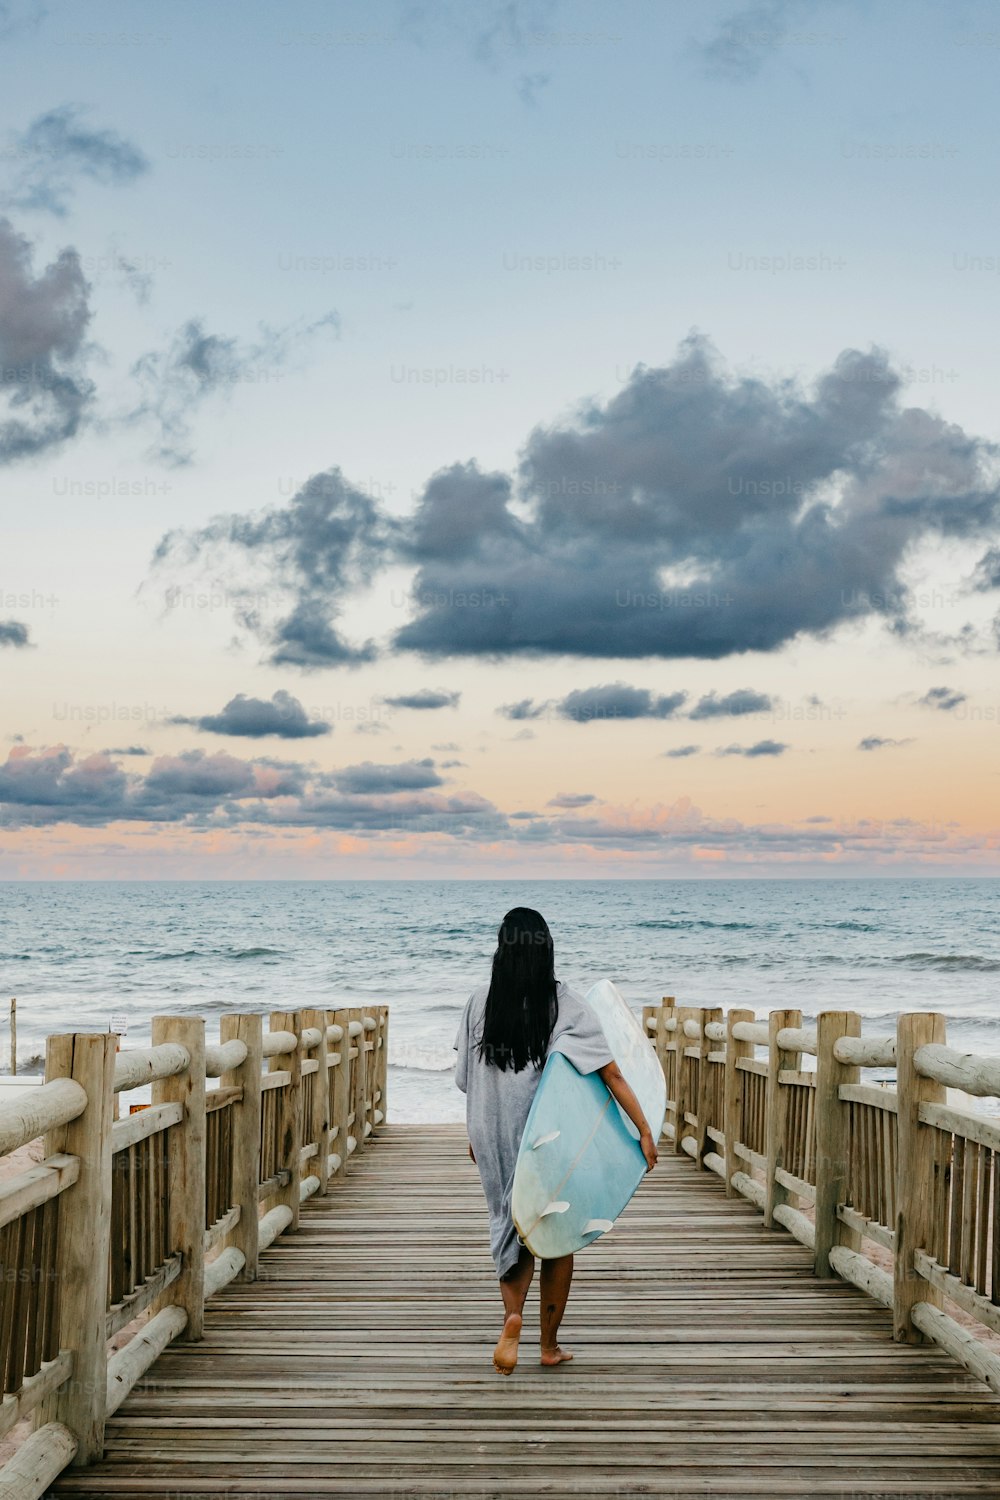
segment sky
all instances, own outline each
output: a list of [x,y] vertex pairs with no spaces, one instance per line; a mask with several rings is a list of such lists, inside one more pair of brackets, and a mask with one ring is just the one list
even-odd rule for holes
[[991,3],[866,0],[681,0],[311,3],[0,3],[5,82],[0,119],[0,879],[1000,875],[1000,452],[995,359],[1000,254],[995,182],[1000,21]]

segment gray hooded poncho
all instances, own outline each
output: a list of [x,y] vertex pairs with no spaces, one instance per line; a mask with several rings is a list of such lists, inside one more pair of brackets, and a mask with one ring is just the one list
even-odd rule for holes
[[[466,1095],[467,1130],[489,1209],[491,1249],[499,1278],[515,1267],[519,1253],[518,1237],[511,1215],[511,1197],[515,1167],[521,1139],[542,1070],[530,1064],[517,1073],[479,1059],[477,1049],[481,1036],[489,983],[475,989],[465,1007],[456,1039],[456,1084]],[[547,1051],[562,1053],[582,1074],[594,1072],[614,1060],[597,1015],[580,995],[560,981],[557,986],[558,1011]]]

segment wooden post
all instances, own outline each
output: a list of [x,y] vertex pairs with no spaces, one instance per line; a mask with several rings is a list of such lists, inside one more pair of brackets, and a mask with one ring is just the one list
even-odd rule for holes
[[708,1024],[721,1022],[723,1015],[722,1007],[704,1008],[700,1015],[702,1030],[699,1098],[697,1107],[698,1121],[697,1134],[698,1154],[696,1160],[703,1166],[706,1153],[717,1151],[716,1143],[708,1134],[709,1124],[718,1130],[724,1130],[724,1120],[712,1117],[713,1083],[720,1065],[708,1062],[708,1051],[719,1050],[720,1044],[709,1041],[705,1029]]
[[75,1184],[60,1195],[56,1260],[56,1324],[61,1348],[73,1351],[73,1376],[43,1403],[38,1425],[56,1421],[68,1428],[79,1442],[73,1464],[85,1465],[103,1455],[107,1376],[106,1333],[112,1192],[112,1103],[114,1095],[115,1038],[106,1033],[49,1036],[47,1043],[46,1081],[68,1076],[84,1088],[88,1106],[76,1120],[45,1135],[46,1157],[64,1154],[79,1157],[79,1175]]
[[[364,1146],[365,1094],[365,1060],[364,1045],[365,1035],[363,1029],[359,1035],[349,1039],[350,1047],[358,1047],[358,1055],[355,1062],[350,1108],[353,1112],[354,1118],[349,1130],[349,1136],[355,1140],[354,1155],[359,1154]],[[350,1023],[363,1023],[364,1010],[360,1008],[351,1008],[348,1012]]]
[[387,1114],[387,1085],[389,1008],[385,1005],[378,1007],[376,1014],[378,1021],[378,1045],[376,1073],[376,1086],[377,1094],[376,1111],[382,1115],[377,1124],[385,1124]]
[[675,1113],[675,1096],[676,1092],[670,1054],[668,1048],[674,1034],[667,1029],[666,1020],[674,1015],[674,1004],[673,997],[664,997],[658,1010],[658,1023],[655,1041],[656,1051],[666,1080],[667,1098],[667,1108],[665,1114],[665,1127],[668,1122],[673,1125],[676,1133],[676,1120],[670,1120],[671,1113]]
[[242,1099],[233,1104],[232,1150],[233,1203],[240,1208],[240,1220],[226,1238],[226,1245],[242,1252],[245,1263],[239,1278],[245,1281],[255,1281],[258,1274],[258,1231],[261,1136],[262,1017],[258,1014],[229,1014],[220,1019],[220,1040],[224,1043],[234,1039],[244,1041],[248,1054],[243,1064],[222,1076],[222,1087],[241,1086]]
[[829,1262],[830,1249],[839,1244],[856,1251],[861,1250],[861,1235],[838,1220],[838,1208],[847,1200],[850,1106],[839,1098],[840,1085],[859,1082],[860,1068],[840,1063],[834,1055],[835,1042],[842,1036],[861,1036],[861,1018],[856,1012],[828,1011],[819,1013],[817,1029],[817,1078],[815,1094],[816,1164],[815,1233],[815,1272],[820,1278],[834,1275]]
[[204,1303],[206,1188],[205,1023],[201,1017],[159,1016],[152,1020],[152,1044],[179,1043],[189,1052],[190,1066],[181,1073],[152,1083],[152,1104],[179,1102],[184,1110],[183,1120],[168,1131],[168,1195],[170,1245],[173,1252],[181,1251],[182,1267],[180,1275],[165,1291],[155,1307],[178,1306],[187,1313],[187,1324],[181,1339],[195,1342],[203,1337]]
[[916,1049],[929,1044],[946,1045],[946,1020],[940,1013],[912,1013],[899,1016],[897,1027],[897,1113],[898,1134],[894,1268],[893,1331],[896,1342],[919,1343],[924,1337],[912,1322],[912,1307],[921,1300],[940,1308],[943,1295],[918,1274],[914,1265],[914,1251],[927,1250],[932,1238],[935,1158],[935,1128],[919,1122],[920,1103],[947,1103],[946,1086],[920,1075],[913,1064]]
[[300,1209],[301,1151],[303,1133],[301,1075],[301,1051],[298,1041],[302,1028],[301,1012],[273,1012],[270,1016],[270,1030],[275,1031],[289,1031],[295,1033],[296,1043],[291,1052],[271,1057],[271,1071],[289,1071],[290,1083],[279,1089],[277,1102],[279,1154],[278,1168],[288,1172],[288,1182],[277,1188],[272,1198],[272,1206],[285,1203],[293,1213],[288,1229],[296,1229],[299,1224]]
[[736,1065],[737,1059],[754,1056],[754,1043],[735,1040],[732,1027],[738,1022],[753,1022],[756,1018],[753,1010],[736,1008],[729,1011],[726,1018],[727,1030],[724,1094],[724,1116],[726,1183],[727,1198],[739,1195],[732,1182],[733,1173],[747,1169],[747,1164],[735,1154],[735,1145],[740,1139],[743,1123],[742,1114],[743,1078]]
[[782,1069],[798,1069],[801,1054],[783,1051],[777,1043],[778,1033],[787,1027],[801,1027],[801,1010],[782,1010],[769,1013],[769,1056],[766,1086],[765,1123],[766,1174],[764,1215],[765,1227],[772,1228],[774,1208],[788,1201],[788,1192],[775,1176],[776,1168],[785,1167],[788,1111],[788,1089],[780,1084],[779,1075]]
[[690,1123],[685,1121],[685,1114],[694,1112],[697,1107],[697,1097],[692,1098],[688,1090],[689,1070],[685,1064],[684,1051],[687,1046],[692,1045],[692,1039],[686,1037],[683,1029],[685,1020],[700,1018],[700,1010],[690,1006],[677,1006],[674,1011],[677,1027],[673,1034],[676,1042],[675,1095],[677,1105],[674,1144],[675,1153],[681,1153],[681,1143],[685,1135],[693,1133]]
[[302,1014],[304,1028],[317,1028],[320,1033],[320,1042],[311,1052],[311,1057],[318,1061],[318,1069],[313,1079],[311,1118],[304,1122],[305,1144],[317,1143],[317,1153],[310,1163],[309,1172],[320,1180],[318,1195],[326,1195],[328,1183],[328,1160],[330,1149],[330,1095],[327,1060],[326,1019],[326,1010],[307,1009]]
[[342,1179],[347,1175],[349,1154],[347,1145],[348,1129],[348,1117],[351,1107],[349,1085],[350,1073],[349,1050],[349,1013],[345,1008],[328,1012],[329,1023],[339,1025],[343,1034],[341,1040],[336,1045],[340,1060],[330,1069],[331,1089],[330,1121],[333,1132],[332,1149],[339,1158],[339,1164],[330,1176],[335,1179]]

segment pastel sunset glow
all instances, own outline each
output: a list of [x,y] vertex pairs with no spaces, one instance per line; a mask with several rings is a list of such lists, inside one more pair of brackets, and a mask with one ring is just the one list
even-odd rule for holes
[[943,7],[776,0],[765,4],[409,3],[128,7],[12,1],[0,8],[7,71],[0,148],[0,672],[0,878],[62,880],[1000,874],[1000,440],[995,393],[999,245],[993,196],[996,11],[982,0]]

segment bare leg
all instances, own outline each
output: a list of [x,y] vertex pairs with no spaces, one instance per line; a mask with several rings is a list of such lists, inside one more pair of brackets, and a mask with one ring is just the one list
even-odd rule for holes
[[502,1332],[493,1354],[494,1368],[501,1374],[510,1375],[516,1367],[524,1304],[534,1271],[534,1258],[526,1248],[521,1247],[518,1263],[499,1283],[506,1314]]
[[540,1279],[541,1353],[541,1363],[546,1366],[553,1366],[572,1360],[572,1354],[561,1349],[558,1343],[558,1332],[568,1299],[573,1273],[573,1255],[567,1255],[554,1259],[541,1261]]

